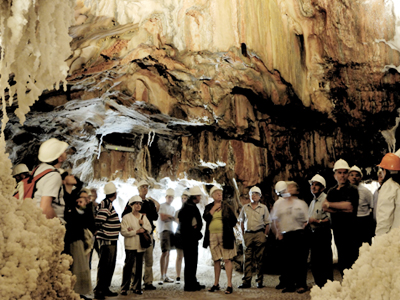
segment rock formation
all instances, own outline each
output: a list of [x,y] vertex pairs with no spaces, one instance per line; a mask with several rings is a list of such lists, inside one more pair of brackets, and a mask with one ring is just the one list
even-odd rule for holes
[[381,132],[394,126],[399,100],[397,91],[399,87],[399,49],[396,43],[400,30],[396,26],[396,3],[383,0],[368,1],[288,0],[248,1],[218,0],[145,0],[133,2],[124,0],[104,1],[77,1],[75,12],[76,24],[70,28],[72,54],[66,62],[70,66],[67,91],[45,91],[21,127],[13,114],[14,106],[9,109],[10,121],[6,129],[8,147],[13,163],[24,162],[31,166],[35,163],[35,154],[40,142],[51,136],[67,140],[74,147],[70,162],[83,180],[154,177],[156,181],[168,176],[173,180],[185,177],[205,182],[215,181],[238,188],[237,196],[246,194],[249,187],[259,184],[270,201],[273,183],[280,179],[293,179],[303,183],[318,171],[332,181],[330,169],[336,159],[343,158],[363,168],[374,167],[389,148]]

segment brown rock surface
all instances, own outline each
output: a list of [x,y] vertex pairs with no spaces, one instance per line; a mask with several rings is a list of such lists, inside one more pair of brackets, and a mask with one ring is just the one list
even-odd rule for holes
[[[12,116],[6,132],[13,162],[29,161],[32,166],[39,142],[52,135],[67,140],[75,149],[70,161],[85,181],[108,178],[142,178],[148,176],[158,179],[169,177],[173,180],[186,177],[207,182],[215,181],[232,186],[237,182],[240,193],[246,193],[250,186],[260,184],[270,201],[273,183],[280,179],[293,179],[303,182],[319,171],[331,181],[329,169],[337,158],[343,158],[363,168],[371,167],[379,162],[387,146],[380,133],[394,125],[398,103],[399,74],[393,66],[400,65],[399,52],[380,40],[391,41],[396,33],[394,11],[383,0],[365,1],[286,0],[253,1],[235,0],[203,1],[199,0],[171,1],[168,6],[165,1],[151,0],[134,3],[119,1],[109,2],[85,1],[87,8],[80,1],[76,11],[76,25],[70,29],[72,54],[68,61],[70,68],[68,91],[51,91],[44,93],[23,126],[18,126]],[[112,146],[130,147],[130,152],[113,150]]]

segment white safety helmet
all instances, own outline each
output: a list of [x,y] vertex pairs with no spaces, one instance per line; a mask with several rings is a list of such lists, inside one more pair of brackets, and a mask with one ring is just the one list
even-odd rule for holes
[[113,182],[108,182],[104,187],[104,193],[107,195],[114,194],[116,191],[116,187]]
[[170,196],[174,197],[175,196],[174,189],[170,188],[168,190],[167,188],[166,195],[166,196]]
[[189,192],[191,196],[202,195],[203,193],[201,191],[200,187],[196,186],[195,186],[191,188],[190,187]]
[[149,186],[150,184],[145,180],[141,180],[138,184],[137,182],[137,186],[138,188],[145,185]]
[[216,191],[222,191],[224,190],[220,187],[216,185],[212,187],[210,191],[210,197],[212,197],[213,193]]
[[249,195],[253,194],[251,193],[256,193],[260,194],[261,197],[262,194],[261,189],[256,186],[255,186],[251,188],[249,192]]
[[141,197],[138,195],[134,196],[129,199],[129,205],[131,205],[136,202],[140,202],[141,203],[143,202]]
[[190,197],[191,196],[189,190],[184,190],[182,194],[183,197],[184,195],[188,197]]
[[287,183],[284,181],[278,181],[275,186],[275,190],[276,194],[280,195],[281,193],[287,189]]
[[339,169],[345,169],[349,170],[350,168],[348,164],[345,160],[341,159],[339,159],[339,160],[335,162],[333,169],[334,172]]
[[52,138],[42,143],[39,149],[38,158],[41,162],[52,162],[59,158],[66,150],[67,149],[69,145],[65,142],[60,141],[55,138]]
[[320,175],[318,174],[316,175],[310,180],[309,181],[310,186],[313,182],[318,182],[323,185],[324,188],[326,188],[326,183],[325,179]]
[[28,168],[25,164],[20,164],[16,165],[13,169],[12,176],[14,176],[18,175],[22,173],[28,173],[30,172]]
[[351,167],[349,171],[349,173],[355,171],[359,173],[362,179],[363,175],[363,174],[360,168],[355,165]]

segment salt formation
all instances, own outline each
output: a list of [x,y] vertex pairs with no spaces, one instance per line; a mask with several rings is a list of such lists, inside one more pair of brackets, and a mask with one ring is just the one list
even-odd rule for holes
[[2,1],[0,8],[0,44],[1,48],[0,65],[1,75],[0,80],[3,115],[0,142],[0,208],[0,299],[81,299],[73,290],[76,278],[68,271],[73,258],[64,254],[60,254],[63,249],[65,229],[56,218],[48,221],[32,199],[17,200],[12,196],[16,182],[11,175],[11,162],[5,152],[4,129],[7,122],[6,107],[7,96],[11,106],[14,95],[18,95],[19,108],[15,112],[23,124],[30,105],[36,101],[44,89],[52,89],[65,79],[68,69],[65,60],[70,53],[68,29],[72,23],[75,1],[32,0],[16,0],[12,1]]
[[60,223],[58,219],[47,220],[41,210],[31,198],[21,201],[15,199],[12,195],[15,186],[15,182],[11,175],[11,163],[6,153],[4,153],[5,145],[4,138],[0,139],[0,170],[0,213],[0,299],[80,299],[79,295],[74,292],[75,277],[69,272],[69,267],[72,262],[72,257],[59,253],[63,250],[65,229]]
[[311,291],[311,296],[313,300],[341,300],[345,299],[362,300],[375,299],[373,300],[400,299],[400,229],[394,229],[387,234],[382,236],[376,237],[373,245],[364,244],[360,249],[360,255],[358,259],[350,270],[345,270],[343,280],[341,284],[337,281],[329,282],[321,289],[317,286],[314,286]]
[[[68,34],[68,28],[74,23],[74,14],[75,0],[62,1],[46,0],[16,0],[12,1],[3,1],[0,5],[0,44],[1,48],[0,65],[1,74],[0,81],[0,97],[4,101],[9,95],[9,104],[11,105],[14,95],[18,95],[19,108],[15,112],[23,124],[30,106],[35,102],[45,89],[58,88],[60,81],[64,81],[68,72],[68,67],[65,61],[71,53],[69,44],[72,39]],[[3,119],[3,129],[6,123]],[[5,111],[5,104],[2,109]]]

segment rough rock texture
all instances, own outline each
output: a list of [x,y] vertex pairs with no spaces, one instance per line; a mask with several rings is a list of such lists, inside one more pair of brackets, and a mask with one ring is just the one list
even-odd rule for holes
[[208,182],[216,181],[232,186],[238,186],[239,194],[244,194],[251,185],[259,184],[270,198],[273,184],[279,179],[293,179],[303,183],[318,171],[332,181],[330,169],[336,159],[343,158],[363,168],[376,165],[388,147],[380,132],[394,126],[399,100],[399,73],[395,67],[399,65],[399,53],[390,41],[396,37],[396,12],[391,1],[270,0],[266,1],[224,0],[185,0],[99,1],[87,0],[76,4],[76,25],[70,28],[72,53],[68,61],[70,71],[68,91],[47,91],[21,128],[12,117],[7,129],[8,147],[13,150],[12,159],[14,163],[23,161],[31,165],[35,163],[34,154],[26,154],[26,150],[36,150],[41,139],[54,136],[67,140],[75,149],[70,161],[85,181],[107,178],[152,177],[158,180],[165,177],[195,179]]

